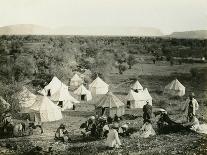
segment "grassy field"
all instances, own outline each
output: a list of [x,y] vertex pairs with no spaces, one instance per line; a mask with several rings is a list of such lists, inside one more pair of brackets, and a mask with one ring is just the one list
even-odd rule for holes
[[[88,116],[93,115],[93,107],[86,109],[89,111],[84,111],[84,106],[87,106],[87,103],[81,103],[85,105],[76,112],[69,111],[63,113],[64,119],[60,121],[47,123],[43,124],[45,133],[41,135],[38,130],[33,136],[14,138],[0,140],[0,154],[20,154],[28,151],[36,146],[42,147],[46,154],[49,146],[52,146],[55,153],[60,154],[100,154],[98,155],[107,154],[127,155],[144,154],[207,154],[207,137],[203,135],[199,135],[194,133],[180,133],[164,135],[157,135],[153,137],[145,139],[137,138],[139,139],[121,138],[123,148],[116,150],[107,150],[104,146],[104,140],[90,141],[81,141],[79,128],[80,124],[84,122]],[[164,107],[169,113],[171,118],[176,121],[183,122],[185,119],[181,110],[184,102],[187,97],[187,95],[181,98],[173,98],[162,94],[163,87],[176,77],[186,88],[186,94],[192,91],[196,93],[196,98],[199,102],[200,108],[198,112],[198,117],[201,123],[207,123],[207,94],[207,86],[205,77],[200,77],[195,78],[191,76],[190,71],[192,67],[207,73],[207,64],[187,64],[170,66],[168,63],[160,63],[156,64],[136,64],[132,69],[128,70],[122,75],[116,73],[112,73],[106,82],[110,84],[111,88],[110,89],[125,103],[125,95],[128,93],[130,84],[133,82],[133,79],[138,79],[145,89],[147,87],[153,99],[153,107]],[[64,123],[70,133],[73,142],[64,144],[65,143],[56,143],[54,140],[54,134],[60,123]],[[140,116],[134,120],[123,120],[130,122],[130,126],[140,129],[142,125],[142,114],[141,110],[127,110],[126,113]],[[155,131],[157,118],[153,118],[153,124]],[[5,147],[6,144],[10,144],[8,148]]]

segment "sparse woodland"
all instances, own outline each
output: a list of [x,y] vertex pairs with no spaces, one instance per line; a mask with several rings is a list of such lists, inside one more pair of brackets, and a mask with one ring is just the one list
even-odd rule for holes
[[[12,95],[23,85],[28,84],[35,88],[41,88],[50,81],[53,76],[56,76],[61,79],[64,83],[68,84],[70,79],[75,71],[82,72],[86,69],[90,69],[93,74],[92,79],[98,74],[104,79],[107,79],[111,72],[117,72],[117,74],[122,74],[127,70],[132,68],[136,63],[156,63],[156,61],[170,61],[172,66],[174,62],[173,57],[180,57],[179,63],[184,62],[184,58],[191,57],[200,59],[203,57],[207,58],[207,40],[184,39],[136,37],[99,37],[77,36],[0,36],[0,86],[1,88],[0,93],[8,102],[15,103],[15,97]],[[195,70],[191,74],[198,74]],[[146,58],[142,60],[141,55]]]

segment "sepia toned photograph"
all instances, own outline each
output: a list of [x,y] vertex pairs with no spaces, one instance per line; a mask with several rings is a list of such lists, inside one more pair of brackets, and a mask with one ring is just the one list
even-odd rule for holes
[[0,155],[207,155],[207,0],[0,0]]

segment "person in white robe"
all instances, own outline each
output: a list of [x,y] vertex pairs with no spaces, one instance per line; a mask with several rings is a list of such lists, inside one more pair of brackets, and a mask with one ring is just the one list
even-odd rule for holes
[[114,124],[110,126],[109,132],[107,136],[106,143],[105,142],[106,146],[108,146],[110,148],[120,148],[121,146],[121,142],[119,138],[118,132],[117,130],[119,129],[119,125],[118,124]]
[[147,121],[145,123],[140,130],[141,131],[139,131],[135,133],[130,136],[131,138],[135,138],[139,137],[144,138],[148,138],[148,137],[156,135],[156,134],[152,126],[151,122]]

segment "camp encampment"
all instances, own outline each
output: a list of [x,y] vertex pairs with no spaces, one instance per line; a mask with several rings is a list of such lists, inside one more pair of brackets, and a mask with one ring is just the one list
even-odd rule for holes
[[81,101],[88,101],[92,99],[92,96],[90,91],[85,88],[83,84],[79,86],[79,88],[74,91],[74,95],[75,93],[79,98]]
[[22,90],[19,92],[17,96],[18,96],[18,98],[21,108],[21,113],[26,113],[28,112],[28,108],[30,107],[35,103],[36,99],[36,95],[35,95],[29,91],[26,87],[22,87]]
[[117,114],[117,116],[121,116],[124,115],[125,111],[124,103],[117,97],[111,92],[109,92],[103,96],[100,100],[96,106],[96,114],[100,116],[104,115],[114,117],[115,114]]
[[42,91],[40,91],[41,94],[47,96],[56,104],[60,106],[62,110],[70,109],[72,108],[74,103],[80,103],[73,97],[72,97],[68,90],[68,86],[67,86],[63,83],[56,77],[54,77],[50,83],[46,86],[44,88]]
[[71,109],[73,108],[73,104],[75,103],[79,103],[78,99],[77,101],[73,96],[71,96],[68,90],[68,86],[64,85],[62,85],[60,89],[54,94],[50,97],[51,101],[52,101],[57,105],[62,108],[60,109],[63,111],[67,109]]
[[3,111],[9,109],[10,108],[10,104],[3,99],[4,98],[0,96],[0,108],[2,113]]
[[106,94],[108,91],[108,87],[110,86],[101,79],[102,78],[97,77],[89,86],[89,90],[91,91],[92,95],[102,94]]
[[134,108],[144,108],[142,107],[146,104],[147,100],[151,106],[152,104],[152,98],[149,93],[146,87],[144,90],[140,91],[137,93],[132,90],[131,89],[126,97],[127,103],[127,108],[133,109]]
[[174,80],[167,85],[165,86],[164,91],[165,94],[169,94],[173,96],[184,96],[185,94],[185,87],[176,79]]
[[34,104],[30,107],[29,108],[29,109],[31,113],[35,113],[39,114],[41,121],[42,122],[47,122],[56,121],[62,119],[62,115],[60,107],[59,107],[52,102],[48,97],[44,96],[37,95],[36,100]]
[[131,89],[138,93],[138,92],[143,90],[143,88],[141,84],[140,84],[138,80],[131,86]]
[[70,83],[70,85],[72,88],[80,86],[82,83],[83,85],[83,79],[79,76],[76,74],[71,78]]

